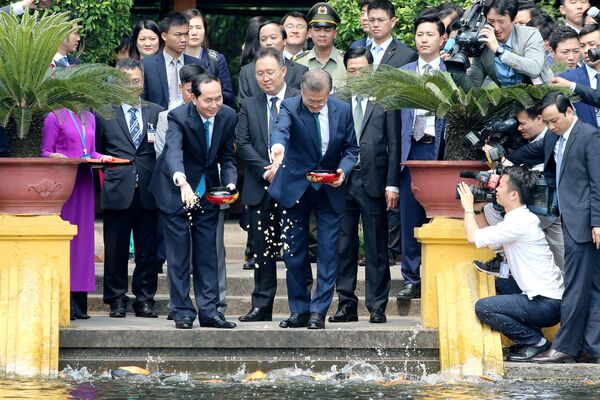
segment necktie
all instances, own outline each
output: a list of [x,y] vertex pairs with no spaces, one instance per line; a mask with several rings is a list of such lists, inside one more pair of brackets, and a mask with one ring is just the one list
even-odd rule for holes
[[425,64],[422,69],[422,74],[420,75],[431,75],[432,71],[432,68],[430,64]]
[[383,56],[383,49],[380,45],[376,45],[372,47],[373,61],[373,62],[375,69],[376,69],[380,63]]
[[[315,119],[316,127],[317,141],[319,154],[322,156],[322,146],[321,131],[319,117],[319,113],[317,112],[315,113],[311,113],[314,119]],[[312,183],[311,182],[311,186],[316,190],[319,190],[321,186],[320,184]]]
[[68,66],[68,60],[67,56],[64,56],[58,60],[55,61],[55,66],[61,68],[67,68]]
[[129,118],[130,134],[134,145],[136,149],[139,147],[141,140],[142,132],[139,121],[136,114],[136,108],[131,107],[128,112],[129,114]]
[[360,140],[360,136],[362,131],[362,127],[364,115],[364,111],[362,108],[362,102],[363,98],[359,95],[356,95],[356,104],[353,111],[354,126],[357,140],[357,144]]
[[559,194],[559,186],[563,154],[563,149],[565,141],[564,136],[561,135],[559,139],[558,146],[558,148],[556,158],[556,197],[558,208],[560,209],[559,197],[558,192]]
[[172,108],[180,103],[181,103],[181,99],[180,92],[178,86],[179,81],[178,78],[178,71],[177,66],[179,61],[177,59],[173,59],[169,65],[169,69],[170,69],[168,78],[169,94],[169,108]]
[[[206,121],[204,122],[204,126],[206,145],[206,156],[208,160],[208,155],[210,147],[211,142],[210,137],[210,126],[211,122],[210,121]],[[206,191],[206,182],[204,174],[203,174],[197,187],[196,188],[195,192],[199,197],[203,196]]]
[[269,129],[269,133],[270,133],[277,120],[279,112],[277,108],[277,102],[278,98],[274,96],[270,100],[271,105],[270,106],[270,119],[269,124],[270,122]]

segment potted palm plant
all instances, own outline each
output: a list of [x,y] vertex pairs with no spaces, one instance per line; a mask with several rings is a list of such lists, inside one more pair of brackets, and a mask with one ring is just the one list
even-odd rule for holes
[[62,40],[77,27],[77,21],[69,21],[67,13],[41,13],[37,11],[31,14],[27,13],[20,18],[0,12],[0,125],[4,127],[8,137],[10,158],[0,158],[0,213],[19,214],[58,214],[62,205],[68,198],[72,190],[79,159],[40,159],[41,127],[44,115],[66,107],[77,114],[83,109],[92,109],[110,117],[110,104],[135,101],[125,84],[125,77],[113,68],[98,64],[84,64],[76,68],[59,70],[50,68],[51,61]]
[[466,170],[478,170],[487,169],[488,165],[481,161],[483,156],[478,148],[466,147],[464,143],[466,135],[470,132],[477,132],[492,121],[507,114],[516,102],[526,107],[531,107],[548,92],[557,90],[556,87],[544,85],[518,85],[507,88],[490,87],[466,92],[455,84],[449,73],[439,71],[431,75],[418,75],[412,71],[397,69],[381,64],[376,72],[350,79],[344,91],[348,93],[363,93],[389,111],[403,108],[422,109],[445,119],[446,128],[444,161],[407,161],[403,164],[411,169],[412,189],[416,198],[424,207],[428,217],[440,216],[455,217],[462,217],[462,208],[455,198],[455,186],[460,181],[459,172]]

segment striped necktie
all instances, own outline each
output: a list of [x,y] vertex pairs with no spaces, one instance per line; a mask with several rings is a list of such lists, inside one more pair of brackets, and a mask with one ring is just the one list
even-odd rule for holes
[[141,142],[142,131],[140,125],[140,123],[137,117],[137,112],[136,114],[137,108],[131,107],[128,112],[129,114],[129,118],[130,134],[134,145],[137,150]]

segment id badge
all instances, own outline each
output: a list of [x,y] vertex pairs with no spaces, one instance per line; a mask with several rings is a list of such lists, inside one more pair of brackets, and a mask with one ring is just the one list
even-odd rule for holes
[[156,141],[156,129],[152,124],[148,124],[147,133],[147,139],[148,143],[155,143]]

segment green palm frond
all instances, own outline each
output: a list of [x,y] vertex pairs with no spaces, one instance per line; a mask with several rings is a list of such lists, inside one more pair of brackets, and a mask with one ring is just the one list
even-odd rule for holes
[[54,55],[65,37],[76,28],[76,21],[69,21],[67,13],[36,13],[26,14],[20,19],[10,14],[0,13],[0,125],[5,126],[12,117],[16,121],[17,137],[22,139],[26,136],[33,116],[39,114],[43,114],[63,108],[68,108],[75,112],[87,108],[108,114],[108,105],[121,102],[134,103],[136,99],[127,88],[125,75],[106,65],[95,64],[83,65],[73,68],[52,70],[49,67]]

